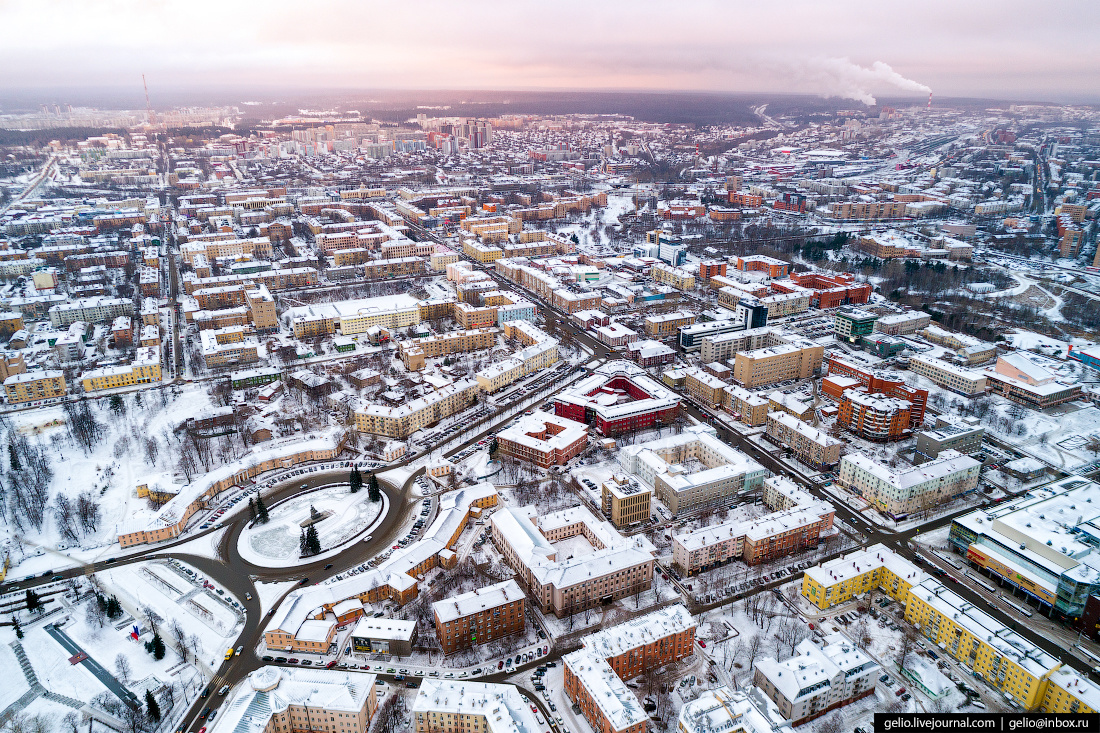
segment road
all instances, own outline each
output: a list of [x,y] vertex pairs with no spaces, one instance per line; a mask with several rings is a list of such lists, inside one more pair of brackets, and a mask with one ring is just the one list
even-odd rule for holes
[[86,667],[99,681],[121,700],[131,707],[139,707],[141,703],[136,696],[104,668],[61,630],[51,624],[44,625],[45,631],[72,655],[84,653],[85,657],[80,663]]

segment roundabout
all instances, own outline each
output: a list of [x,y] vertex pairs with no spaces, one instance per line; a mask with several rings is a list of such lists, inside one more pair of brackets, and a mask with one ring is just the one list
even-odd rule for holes
[[[356,493],[351,493],[349,484],[341,483],[301,493],[282,500],[268,510],[269,520],[266,524],[245,523],[237,538],[236,549],[242,560],[259,567],[270,568],[296,567],[335,557],[379,526],[389,511],[390,499],[382,492],[380,501],[369,501],[369,491],[365,488]],[[304,557],[300,554],[300,539],[307,525],[315,526],[323,549],[320,553]]]

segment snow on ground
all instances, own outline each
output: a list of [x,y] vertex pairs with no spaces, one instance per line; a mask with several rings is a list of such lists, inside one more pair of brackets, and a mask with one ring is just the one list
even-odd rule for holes
[[[102,514],[97,530],[80,540],[81,548],[66,549],[64,553],[82,561],[89,561],[118,551],[116,540],[118,527],[136,513],[150,508],[148,502],[137,497],[133,487],[143,483],[169,485],[176,482],[174,460],[166,445],[176,443],[175,428],[198,412],[212,405],[204,385],[191,384],[178,387],[147,390],[123,396],[124,410],[120,415],[110,410],[108,397],[96,397],[89,400],[93,414],[103,429],[103,436],[87,455],[69,439],[63,407],[56,405],[5,415],[14,429],[48,448],[52,461],[51,504],[57,493],[67,493],[73,500],[80,491],[92,490],[98,497]],[[41,555],[27,557],[16,547],[12,554],[14,578],[66,565],[61,557],[45,558]],[[24,535],[27,541],[53,549],[62,541],[52,512],[48,512],[41,531],[30,530]],[[144,445],[149,438],[159,444],[155,460],[151,460]]]
[[228,527],[223,527],[171,548],[173,553],[184,553],[203,557],[218,558],[218,548],[224,535],[228,531]]
[[[148,607],[164,621],[159,622],[162,628],[168,627],[172,620],[177,621],[189,637],[194,636],[199,641],[200,660],[211,669],[217,669],[226,648],[232,646],[243,625],[243,610],[232,604],[237,603],[227,592],[217,593],[218,589],[204,588],[202,575],[186,565],[157,561],[152,561],[110,569],[96,574],[105,592],[116,595],[127,613],[138,618],[145,618],[140,609]],[[194,581],[184,568],[195,572]],[[166,645],[174,643],[165,636]],[[111,644],[118,644],[118,639],[112,639]],[[159,565],[154,571],[152,565]]]
[[[238,540],[238,549],[243,559],[253,564],[264,567],[285,567],[315,562],[319,558],[346,548],[346,544],[371,529],[385,513],[389,500],[384,493],[380,502],[369,502],[369,491],[365,488],[353,495],[348,486],[337,486],[297,496],[279,504],[269,511],[270,522],[263,524],[257,524],[242,531]],[[313,510],[325,517],[315,523],[322,547],[331,548],[328,552],[306,558],[300,558],[300,535]]]
[[[29,685],[22,674],[15,654],[6,639],[0,646],[0,668],[6,672],[4,685],[0,685],[0,712],[16,701],[26,692],[30,689]],[[14,633],[9,633],[11,639],[15,639]]]
[[256,581],[254,584],[256,588],[257,594],[261,607],[260,612],[262,616],[266,616],[267,612],[273,608],[276,602],[280,599],[290,590],[300,585],[297,581],[274,582],[264,582]]

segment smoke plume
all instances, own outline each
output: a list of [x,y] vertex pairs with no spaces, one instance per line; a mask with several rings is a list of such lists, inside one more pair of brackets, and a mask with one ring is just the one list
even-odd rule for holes
[[870,89],[888,87],[903,91],[931,93],[930,87],[903,76],[881,61],[876,61],[869,67],[860,66],[845,58],[819,58],[811,61],[803,71],[809,81],[826,95],[856,100],[868,105],[876,105],[876,100]]

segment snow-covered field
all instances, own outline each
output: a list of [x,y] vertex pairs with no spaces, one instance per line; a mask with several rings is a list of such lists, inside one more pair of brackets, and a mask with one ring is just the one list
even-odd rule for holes
[[[348,486],[337,486],[295,497],[272,508],[269,513],[270,521],[266,524],[257,524],[242,531],[238,541],[238,549],[243,559],[261,567],[283,567],[301,564],[299,539],[305,522],[310,518],[312,509],[326,517],[315,523],[322,547],[331,549],[341,547],[358,536],[366,533],[384,514],[389,501],[384,493],[380,502],[369,502],[369,491],[365,488],[353,495]],[[320,556],[311,556],[305,560],[313,563]]]

